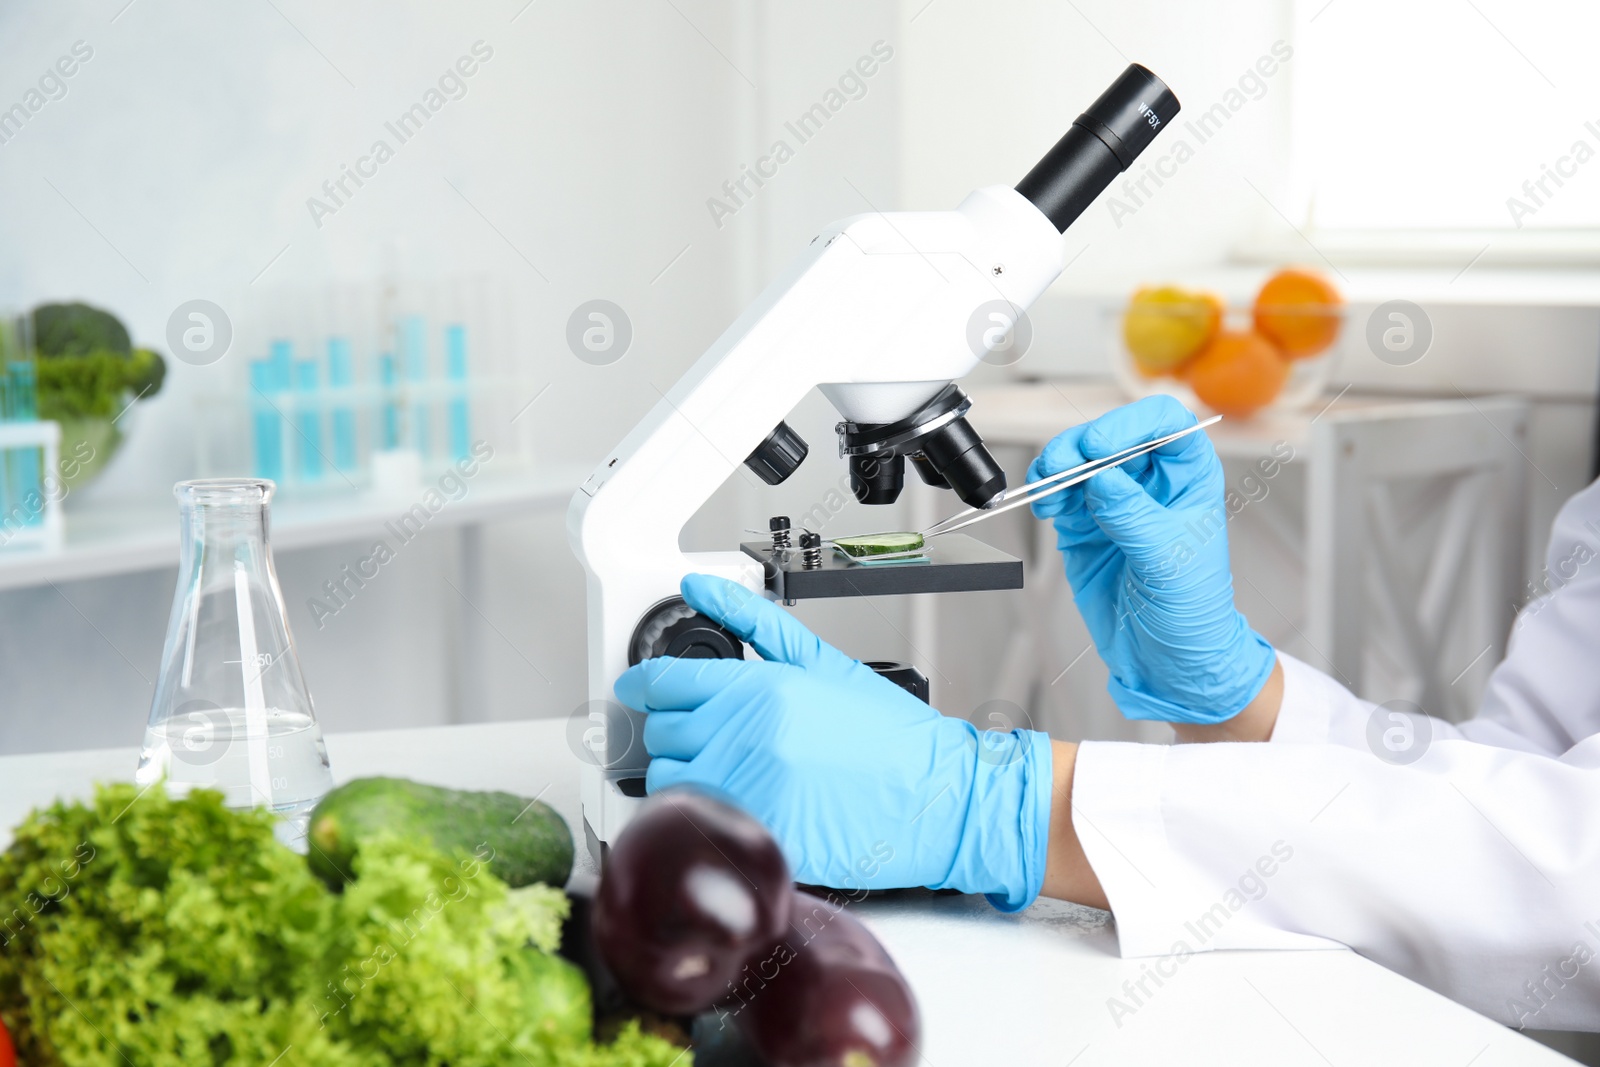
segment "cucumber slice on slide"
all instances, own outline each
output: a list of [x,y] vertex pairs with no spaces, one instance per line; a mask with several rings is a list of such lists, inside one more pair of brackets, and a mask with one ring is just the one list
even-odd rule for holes
[[893,553],[911,552],[924,548],[924,538],[920,533],[908,532],[886,532],[836,539],[832,542],[843,552],[854,559]]

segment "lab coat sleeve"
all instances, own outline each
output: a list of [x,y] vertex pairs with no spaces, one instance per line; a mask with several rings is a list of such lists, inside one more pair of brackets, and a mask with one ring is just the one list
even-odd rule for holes
[[[1429,719],[1430,740],[1463,738],[1498,747],[1557,755],[1600,731],[1600,655],[1596,654],[1595,636],[1600,633],[1600,484],[1598,480],[1566,503],[1554,523],[1544,571],[1531,590],[1538,594],[1516,617],[1507,654],[1491,675],[1478,716],[1457,726],[1436,718]],[[1327,742],[1358,748],[1368,747],[1372,720],[1383,713],[1313,668],[1280,652],[1285,674],[1285,693],[1272,741],[1292,743]],[[1370,736],[1381,736],[1382,724]]]
[[1211,949],[1302,949],[1343,945],[1508,1025],[1600,1030],[1600,883],[1600,736],[1556,758],[1452,738],[1435,741],[1415,764],[1394,766],[1365,751],[1330,744],[1225,744],[1162,746],[1085,742],[1078,750],[1072,796],[1072,823],[1112,906],[1123,956],[1187,957]]
[[[1469,740],[1502,748],[1556,755],[1570,747],[1571,742],[1562,743],[1551,731],[1538,729],[1552,721],[1536,712],[1538,705],[1490,710],[1488,703],[1475,719],[1458,725],[1432,716],[1423,716],[1426,722],[1398,719],[1389,714],[1391,709],[1360,698],[1317,669],[1280,651],[1277,656],[1284,670],[1284,695],[1271,739],[1272,743],[1309,744],[1329,743],[1376,752],[1386,731],[1396,727],[1412,732],[1406,744],[1426,746],[1439,739]],[[1509,656],[1494,673],[1497,679],[1510,668],[1526,673],[1526,666]]]

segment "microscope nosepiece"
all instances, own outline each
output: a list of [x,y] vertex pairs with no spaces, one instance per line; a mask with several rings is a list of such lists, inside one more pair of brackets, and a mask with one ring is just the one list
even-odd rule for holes
[[972,403],[953,382],[913,414],[893,424],[860,424],[847,421],[838,424],[841,455],[848,457],[852,486],[857,500],[869,504],[893,504],[903,488],[906,458],[911,459],[924,483],[953,490],[969,506],[984,508],[992,505],[1006,487],[1006,475],[964,416]]

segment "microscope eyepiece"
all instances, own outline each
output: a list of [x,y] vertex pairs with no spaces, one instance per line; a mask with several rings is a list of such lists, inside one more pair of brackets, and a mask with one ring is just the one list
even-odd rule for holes
[[1133,64],[1075,121],[1097,135],[1116,156],[1125,170],[1151,142],[1157,134],[1180,110],[1180,105],[1168,87],[1148,69],[1138,64]]
[[1180,111],[1179,101],[1166,85],[1145,67],[1133,63],[1073,124],[1066,133],[1015,188],[1049,218],[1059,231],[1064,231],[1117,176],[1123,172]]

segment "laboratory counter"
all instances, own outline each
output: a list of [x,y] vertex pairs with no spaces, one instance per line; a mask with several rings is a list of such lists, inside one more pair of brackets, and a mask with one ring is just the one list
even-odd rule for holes
[[[851,905],[895,957],[918,997],[924,1025],[923,1063],[929,1067],[968,1067],[980,1064],[1062,1067],[1151,1064],[1375,1065],[1468,1067],[1571,1062],[1542,1046],[1350,952],[1221,952],[1143,960],[1118,958],[1114,925],[1106,913],[1046,899],[1017,915],[1000,915],[977,897],[937,896],[916,892],[871,899]],[[565,720],[452,726],[328,736],[327,745],[336,781],[378,774],[409,777],[455,788],[504,790],[549,802],[576,829],[581,827],[578,768]],[[131,748],[0,757],[0,838],[34,807],[59,796],[84,797],[94,781],[131,780],[137,753]],[[579,868],[594,869],[580,848]]]

